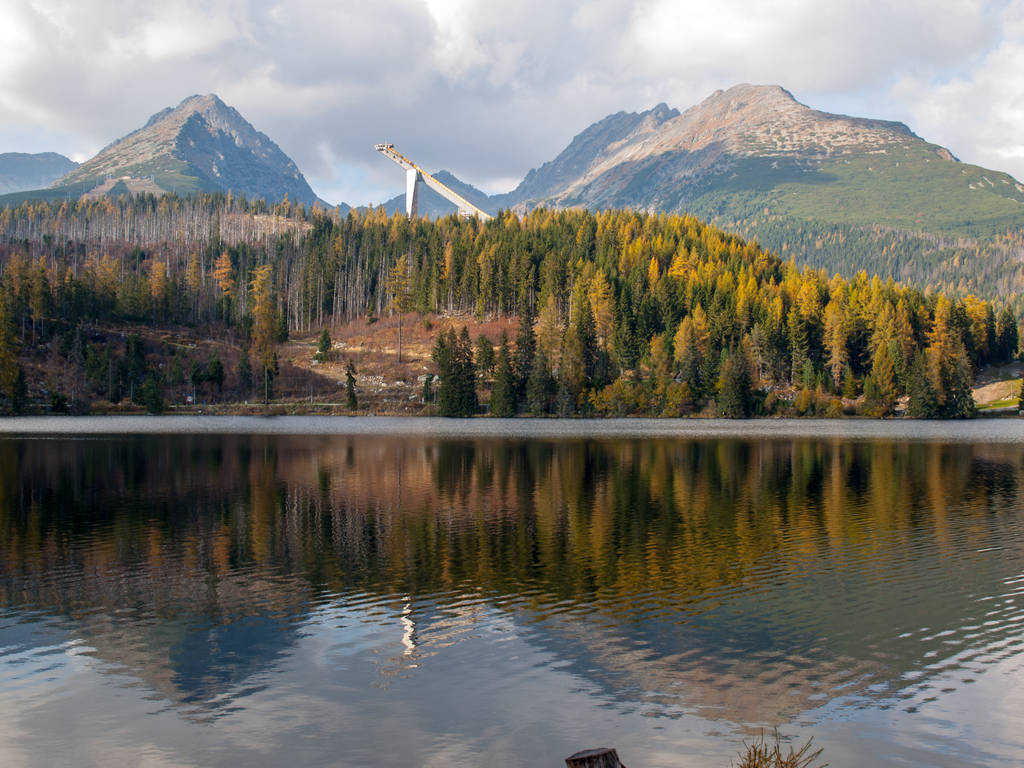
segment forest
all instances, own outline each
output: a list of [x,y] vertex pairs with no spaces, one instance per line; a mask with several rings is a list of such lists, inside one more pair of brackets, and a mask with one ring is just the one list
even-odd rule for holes
[[[191,381],[224,398],[270,400],[281,371],[277,347],[291,336],[326,336],[355,319],[438,317],[433,359],[439,388],[432,398],[424,386],[425,411],[449,415],[716,415],[738,417],[765,414],[886,416],[905,409],[909,416],[946,418],[972,416],[971,380],[980,368],[1019,356],[1019,331],[1012,300],[997,305],[972,295],[952,296],[858,273],[845,277],[802,266],[688,215],[656,215],[630,211],[504,211],[486,223],[474,218],[411,219],[373,209],[345,214],[281,202],[275,205],[217,194],[28,203],[0,211],[0,390],[4,408],[11,412],[87,411],[98,402],[137,404],[159,412],[167,389]],[[186,360],[152,339],[152,331],[223,338],[232,359]],[[468,318],[514,318],[510,336],[472,338],[458,327]]]

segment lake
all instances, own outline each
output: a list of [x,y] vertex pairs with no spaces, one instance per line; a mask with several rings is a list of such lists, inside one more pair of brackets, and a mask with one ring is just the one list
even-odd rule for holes
[[1024,746],[1024,422],[1010,419],[956,423],[897,421],[603,421],[340,418],[175,418],[0,419],[0,765],[293,766],[557,766],[578,749],[613,745],[628,766],[730,766],[745,741],[775,727],[796,745],[812,737],[830,766],[991,766],[1021,763]]

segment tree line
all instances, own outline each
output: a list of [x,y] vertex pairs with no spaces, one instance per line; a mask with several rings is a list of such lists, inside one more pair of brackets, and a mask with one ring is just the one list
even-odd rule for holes
[[[248,366],[253,388],[269,396],[277,366],[276,345],[293,333],[312,334],[359,317],[409,313],[518,318],[515,339],[473,340],[444,332],[435,348],[440,403],[463,403],[452,412],[476,411],[480,394],[496,414],[530,413],[679,415],[707,410],[734,417],[789,408],[800,414],[838,414],[856,399],[862,412],[891,414],[901,396],[910,395],[910,413],[926,417],[971,415],[971,377],[981,366],[1008,361],[1019,353],[1018,323],[1010,302],[1000,307],[972,295],[956,298],[859,273],[847,278],[798,265],[688,215],[536,210],[522,216],[506,210],[488,222],[451,216],[435,220],[389,216],[381,209],[340,214],[291,206],[256,214],[249,203],[222,196],[187,198],[141,196],[110,201],[30,204],[0,214],[0,240],[0,390],[13,404],[20,360],[48,349],[54,333],[120,324],[222,328]],[[160,233],[164,217],[187,214],[207,221],[167,240],[123,229],[123,221],[150,221]],[[276,233],[255,229],[226,237],[225,219],[258,215],[277,218]],[[121,232],[105,238],[71,237],[46,223],[67,220],[72,207],[82,232]]]

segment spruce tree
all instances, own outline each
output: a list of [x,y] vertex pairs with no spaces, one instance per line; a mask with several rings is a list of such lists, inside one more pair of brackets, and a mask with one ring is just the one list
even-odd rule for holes
[[687,316],[680,324],[674,340],[674,347],[675,359],[681,381],[687,385],[695,401],[700,399],[704,391],[702,372],[705,367],[693,322],[691,316]]
[[914,358],[908,374],[908,389],[909,401],[907,409],[908,417],[918,419],[931,419],[939,416],[939,405],[935,390],[928,374],[924,354],[919,352]]
[[851,367],[847,365],[844,370],[842,396],[847,399],[855,399],[857,396],[857,384]]
[[1005,362],[1015,358],[1018,354],[1019,338],[1019,332],[1016,318],[1011,308],[1005,306],[1000,312],[996,327],[996,345],[999,357],[999,362]]
[[966,352],[961,345],[957,345],[958,349],[949,357],[944,366],[943,379],[945,387],[946,397],[942,415],[946,418],[969,418],[975,415],[975,404],[973,399],[971,366]]
[[496,417],[503,418],[514,416],[516,411],[515,379],[509,354],[507,337],[503,330],[496,357],[495,374],[490,403],[491,414]]
[[513,367],[515,375],[515,392],[517,401],[525,398],[526,387],[533,365],[536,352],[536,338],[534,332],[534,319],[533,314],[527,302],[524,302],[519,318],[519,325],[516,338],[514,362]]
[[883,415],[886,411],[886,407],[884,403],[882,391],[876,383],[873,376],[869,374],[865,377],[863,386],[864,396],[864,401],[868,415],[878,416]]
[[439,335],[433,354],[433,359],[438,366],[441,379],[438,401],[439,415],[449,417],[468,417],[476,412],[477,407],[475,366],[473,362],[472,347],[467,328],[463,327],[461,333],[457,335],[453,328]]
[[807,325],[794,306],[789,313],[787,321],[787,326],[791,356],[791,379],[794,383],[803,380],[807,364],[811,362],[809,357],[810,351],[809,335]]
[[749,364],[742,352],[734,351],[726,354],[720,367],[719,394],[716,402],[718,414],[726,418],[746,418],[751,415],[753,403],[751,378]]
[[204,376],[205,380],[212,383],[216,386],[218,394],[221,392],[225,378],[225,374],[223,366],[218,353],[215,350],[206,364]]
[[457,340],[458,379],[459,389],[459,415],[466,417],[471,416],[476,413],[478,406],[478,400],[476,390],[477,379],[472,344],[467,327],[463,326]]
[[547,359],[543,352],[537,352],[527,385],[526,397],[529,410],[534,415],[544,415],[550,412],[552,399],[555,392],[555,380],[551,373]]
[[314,357],[316,361],[322,363],[328,361],[330,358],[332,347],[332,341],[328,329],[325,327],[319,337],[317,351]]
[[162,387],[156,375],[152,374],[146,377],[141,389],[141,396],[142,402],[149,414],[159,414],[163,412],[164,406]]
[[439,334],[432,355],[434,361],[437,365],[440,381],[438,396],[438,407],[440,416],[451,416],[456,415],[456,408],[454,402],[453,376],[455,375],[455,367],[453,361],[454,349],[456,342],[454,330],[450,329]]
[[495,365],[496,361],[494,347],[489,337],[482,333],[477,337],[476,348],[476,365],[478,374],[482,380],[488,379],[494,372]]

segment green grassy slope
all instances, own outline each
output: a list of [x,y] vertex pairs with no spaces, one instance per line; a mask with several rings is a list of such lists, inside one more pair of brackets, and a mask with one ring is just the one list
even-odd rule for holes
[[817,161],[762,158],[741,158],[730,161],[725,170],[704,179],[694,190],[681,196],[680,207],[699,212],[742,218],[765,213],[806,220],[829,221],[839,224],[879,226],[944,235],[986,237],[1024,226],[1024,186],[1008,175],[967,164],[948,161],[917,146],[885,154],[863,155]]

